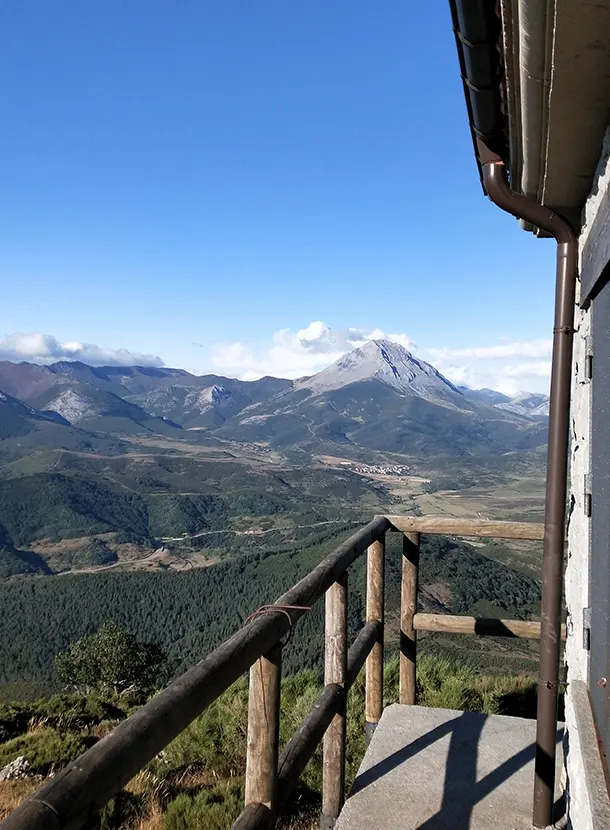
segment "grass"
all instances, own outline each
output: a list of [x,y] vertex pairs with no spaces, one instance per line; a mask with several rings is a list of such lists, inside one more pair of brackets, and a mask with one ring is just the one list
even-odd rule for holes
[[33,724],[26,733],[6,742],[0,746],[0,769],[16,758],[22,756],[26,757],[30,764],[30,773],[35,774],[45,775],[52,774],[80,755],[90,745],[95,741],[88,740],[79,734],[71,732],[63,734],[52,728]]
[[[101,812],[101,828],[108,830],[216,830],[230,826],[242,809],[246,743],[248,688],[243,677],[216,701],[125,787]],[[63,695],[49,701],[0,707],[0,731],[7,739],[0,746],[0,767],[22,754],[31,762],[31,770],[42,776],[60,768],[127,714],[110,702]],[[424,654],[418,661],[417,695],[420,705],[488,713],[530,716],[535,712],[536,684],[531,676],[495,676],[478,674],[472,667]],[[323,755],[319,746],[306,769],[286,815],[278,826],[283,830],[307,830],[318,825]],[[286,743],[307,714],[322,688],[315,672],[309,671],[286,677],[282,684],[280,746]],[[362,672],[349,694],[347,708],[347,755],[346,782],[349,789],[364,753],[364,678]],[[0,782],[0,818],[4,817],[39,785],[41,780],[31,779]],[[398,660],[392,657],[385,666],[385,705],[398,701]]]
[[29,778],[30,779],[12,780],[0,782],[0,821],[2,821],[26,798],[34,792],[40,785],[40,780]]

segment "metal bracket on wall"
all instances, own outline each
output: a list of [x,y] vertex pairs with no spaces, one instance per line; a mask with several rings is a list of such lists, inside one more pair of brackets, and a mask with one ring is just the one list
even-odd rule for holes
[[583,648],[588,651],[590,651],[591,645],[591,611],[590,607],[588,607],[583,609]]
[[585,341],[584,373],[584,377],[586,381],[590,381],[592,379],[593,365],[593,354],[591,342],[591,338],[586,336]]
[[585,474],[584,479],[584,484],[583,505],[584,513],[585,517],[590,518],[592,514],[592,499],[591,476],[590,474]]

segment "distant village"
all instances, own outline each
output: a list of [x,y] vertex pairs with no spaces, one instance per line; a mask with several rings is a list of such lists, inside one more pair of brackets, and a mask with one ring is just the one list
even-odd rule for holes
[[410,468],[404,465],[360,465],[352,466],[352,462],[344,462],[346,466],[352,467],[353,471],[359,473],[373,475],[399,475],[404,476],[410,474]]

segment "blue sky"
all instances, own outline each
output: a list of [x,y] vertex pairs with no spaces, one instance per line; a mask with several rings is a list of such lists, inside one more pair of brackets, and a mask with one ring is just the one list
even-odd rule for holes
[[104,0],[103,4],[76,0],[4,0],[0,6],[0,90],[3,116],[0,257],[3,299],[0,311],[0,357],[49,361],[66,354],[93,362],[154,362],[247,377],[266,372],[289,375],[315,371],[372,333],[393,335],[456,380],[510,390],[546,388],[552,320],[553,243],[535,239],[482,196],[474,161],[446,0],[415,3],[404,0],[307,0]]

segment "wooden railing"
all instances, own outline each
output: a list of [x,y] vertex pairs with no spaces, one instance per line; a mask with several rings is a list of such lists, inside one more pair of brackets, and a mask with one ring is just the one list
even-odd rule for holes
[[[308,761],[323,740],[323,784],[321,828],[333,828],[344,801],[346,745],[346,696],[366,661],[365,716],[368,738],[381,718],[383,707],[384,581],[386,531],[403,533],[399,696],[402,703],[416,703],[417,631],[428,631],[539,638],[539,623],[508,620],[495,620],[417,613],[417,600],[421,533],[526,540],[542,540],[542,524],[480,521],[423,517],[379,516],[348,539],[274,604],[258,610],[244,627],[196,666],[189,670],[61,772],[11,814],[2,824],[3,830],[78,828],[88,826],[99,809],[219,696],[246,670],[250,670],[245,794],[245,807],[232,830],[271,828],[289,800]],[[297,620],[325,595],[325,687],[300,726],[279,755],[279,732],[282,644]],[[348,649],[348,568],[367,550],[366,623]]]
[[[472,634],[484,636],[499,636],[532,639],[540,639],[540,622],[467,617],[443,614],[417,613],[419,573],[420,539],[422,534],[494,538],[528,541],[541,541],[544,536],[544,525],[539,523],[477,521],[440,517],[418,517],[389,515],[391,530],[403,532],[400,651],[399,696],[400,703],[415,704],[416,697],[417,632],[441,632],[455,634]],[[565,626],[561,634],[565,640]]]

